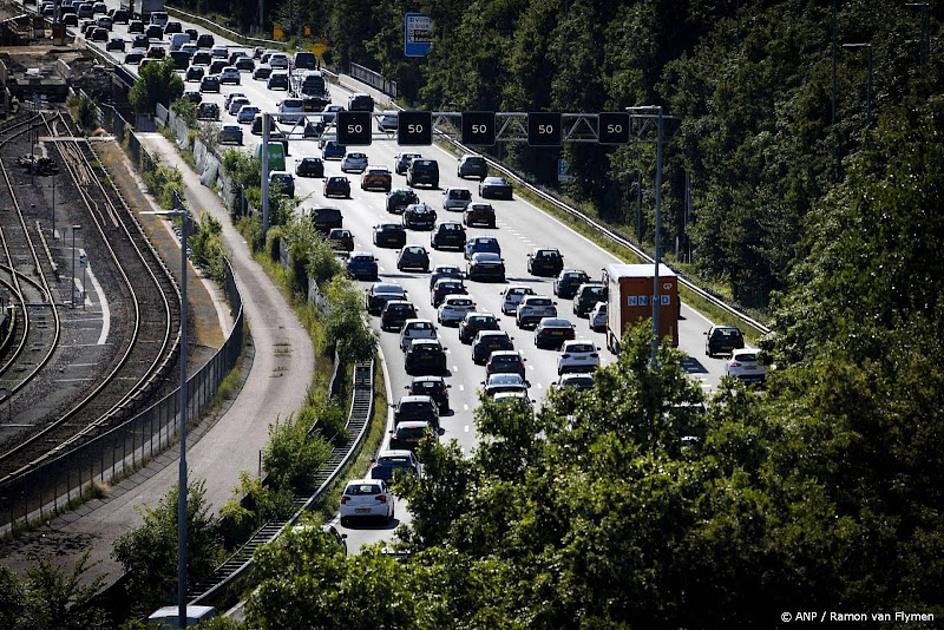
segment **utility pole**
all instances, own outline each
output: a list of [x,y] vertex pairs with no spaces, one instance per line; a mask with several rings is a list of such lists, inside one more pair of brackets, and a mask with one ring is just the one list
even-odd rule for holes
[[652,348],[650,362],[654,366],[660,341],[659,313],[661,301],[659,295],[660,284],[659,279],[659,267],[662,253],[661,248],[661,223],[663,152],[663,107],[657,106],[657,151],[655,205],[655,241],[652,306],[653,329],[654,335],[652,342]]
[[269,151],[270,129],[271,119],[269,113],[262,113],[262,144],[261,167],[262,239],[264,244],[269,225]]

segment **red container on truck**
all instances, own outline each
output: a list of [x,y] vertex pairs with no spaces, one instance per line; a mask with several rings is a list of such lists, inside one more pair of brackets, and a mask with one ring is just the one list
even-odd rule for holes
[[[618,352],[621,338],[627,327],[633,326],[645,319],[652,317],[654,264],[609,264],[604,269],[606,285],[608,289],[608,300],[607,347],[614,353]],[[678,347],[678,322],[679,314],[678,279],[675,273],[665,265],[659,264],[659,285],[657,299],[660,305],[659,312],[659,338],[667,339],[674,347]]]

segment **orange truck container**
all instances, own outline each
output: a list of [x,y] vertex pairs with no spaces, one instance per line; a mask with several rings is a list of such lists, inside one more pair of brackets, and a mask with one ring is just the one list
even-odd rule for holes
[[[607,332],[607,347],[615,353],[619,352],[619,343],[626,328],[634,325],[652,316],[653,284],[654,264],[609,264],[604,269],[609,301]],[[659,318],[659,334],[661,338],[669,340],[674,347],[678,347],[678,322],[679,312],[678,279],[675,273],[664,264],[660,264],[658,299],[660,303]]]

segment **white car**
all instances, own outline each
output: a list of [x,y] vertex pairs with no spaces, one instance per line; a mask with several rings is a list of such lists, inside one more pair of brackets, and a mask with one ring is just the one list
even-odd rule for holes
[[475,310],[476,305],[468,296],[454,295],[445,298],[444,302],[440,306],[438,310],[438,322],[444,325],[451,324],[457,324],[464,319],[466,314]]
[[505,393],[523,393],[527,398],[528,389],[530,384],[518,374],[508,373],[497,373],[489,376],[486,381],[480,381],[484,392],[487,396],[495,398],[498,394]]
[[228,47],[224,45],[219,45],[211,48],[211,57],[215,59],[227,59],[229,55]]
[[356,479],[348,482],[340,501],[340,519],[342,526],[347,524],[352,518],[381,518],[385,520],[394,518],[395,511],[394,496],[383,480],[375,479]]
[[521,301],[527,296],[537,295],[531,287],[520,285],[511,285],[502,292],[502,313],[506,315],[514,315],[516,312]]
[[766,375],[766,367],[760,363],[758,357],[759,351],[754,349],[745,348],[733,350],[731,359],[725,363],[725,374],[729,376],[733,376],[743,381],[750,382],[764,382]]
[[589,319],[590,328],[596,332],[603,332],[606,330],[608,319],[608,307],[607,302],[598,302],[594,307],[590,314]]
[[248,98],[245,93],[239,92],[229,92],[224,98],[224,106],[228,111],[230,108],[230,106],[233,100],[237,98]]
[[516,323],[519,328],[526,328],[536,326],[544,317],[557,318],[558,314],[555,302],[549,296],[527,295],[520,302],[516,311]]
[[530,407],[532,407],[535,401],[529,398],[528,392],[516,391],[508,391],[504,392],[499,392],[491,396],[496,403],[515,402],[519,401]]
[[571,387],[579,390],[592,388],[594,383],[593,373],[565,373],[560,375],[558,381],[552,386],[559,390]]
[[230,84],[241,85],[241,76],[239,70],[232,66],[227,66],[222,69],[220,76],[220,84]]
[[560,375],[566,372],[581,372],[592,371],[600,365],[599,352],[599,348],[595,346],[591,342],[584,340],[571,340],[564,343],[561,350],[561,354],[558,359],[558,374]]
[[279,113],[278,118],[278,123],[289,124],[297,122],[300,118],[304,118],[304,104],[301,98],[288,98],[279,102],[277,105]]
[[357,152],[352,152],[346,154],[342,161],[341,168],[342,172],[363,172],[368,166],[368,158],[365,153]]
[[450,188],[446,187],[442,194],[443,206],[444,210],[451,211],[464,211],[471,202],[472,198],[470,190],[463,188]]
[[246,105],[250,105],[250,100],[243,96],[239,96],[229,101],[229,105],[227,106],[227,110],[231,115],[235,115],[239,111],[242,106]]
[[268,62],[270,66],[274,69],[280,69],[287,70],[289,67],[289,60],[287,55],[283,53],[274,53],[269,57]]
[[437,339],[437,331],[435,326],[432,321],[425,319],[408,319],[401,330],[400,337],[400,347],[403,352],[407,351],[414,340],[419,339]]

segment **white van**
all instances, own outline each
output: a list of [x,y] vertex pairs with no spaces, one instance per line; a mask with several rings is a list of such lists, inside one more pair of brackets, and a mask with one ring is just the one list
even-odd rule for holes
[[191,42],[189,34],[183,33],[175,33],[170,38],[170,51],[176,51],[181,50],[182,46],[189,44]]
[[423,319],[407,319],[400,333],[400,346],[402,351],[406,352],[414,340],[419,339],[437,339],[437,331],[435,326],[431,320]]

